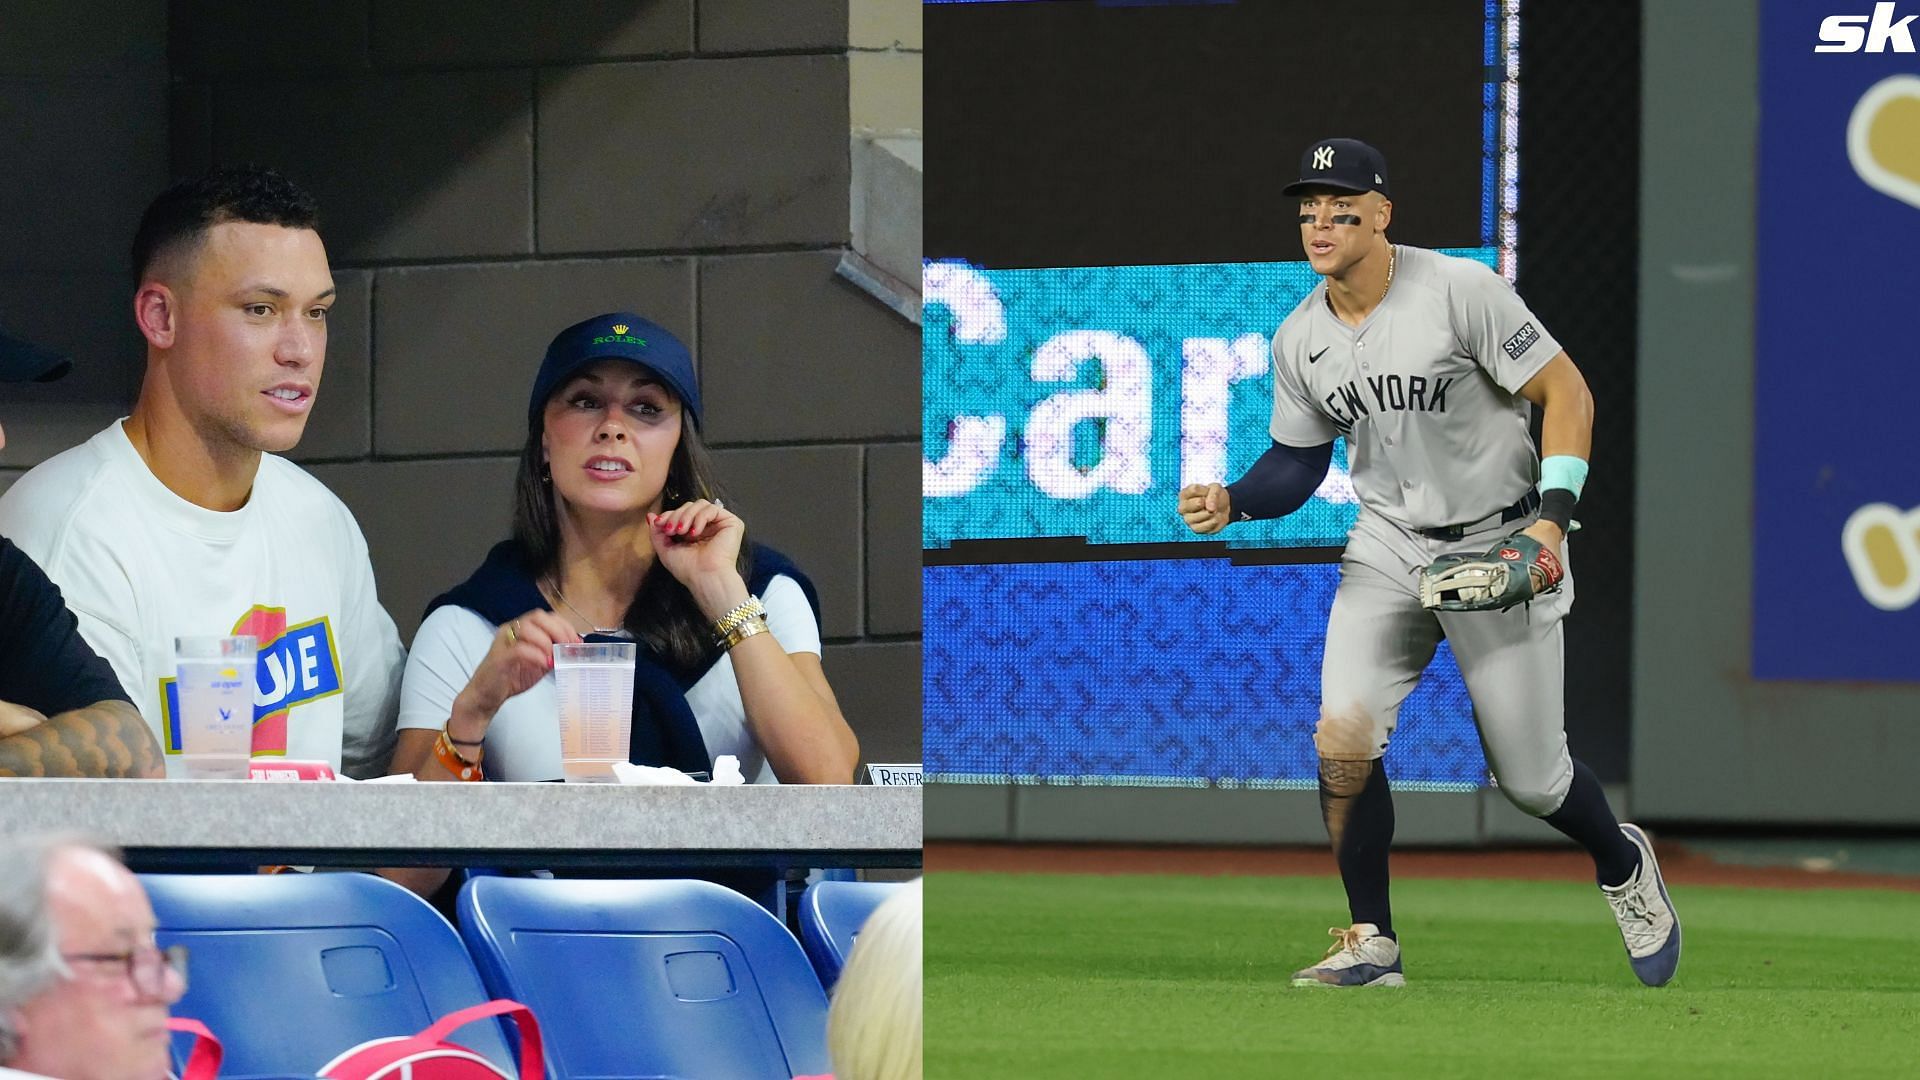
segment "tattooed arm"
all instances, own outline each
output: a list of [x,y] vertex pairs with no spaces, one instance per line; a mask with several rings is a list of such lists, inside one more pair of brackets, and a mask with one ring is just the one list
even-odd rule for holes
[[[166,778],[161,749],[146,722],[134,707],[126,701],[109,700],[53,715],[0,738],[0,777],[53,777]],[[19,719],[40,717],[31,709],[0,702],[10,722],[0,730],[23,727]]]

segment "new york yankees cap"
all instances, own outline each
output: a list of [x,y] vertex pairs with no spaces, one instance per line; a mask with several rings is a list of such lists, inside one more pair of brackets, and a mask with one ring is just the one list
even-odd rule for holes
[[1385,157],[1372,146],[1355,139],[1329,138],[1312,143],[1302,154],[1299,180],[1284,187],[1282,195],[1293,196],[1310,187],[1317,186],[1356,192],[1377,191],[1390,198]]
[[678,338],[657,324],[631,312],[615,312],[584,320],[560,332],[550,344],[535,380],[529,400],[529,427],[539,429],[541,414],[550,396],[577,371],[600,359],[614,358],[632,361],[650,370],[679,400],[696,428],[701,427],[701,406],[698,384],[690,351]]

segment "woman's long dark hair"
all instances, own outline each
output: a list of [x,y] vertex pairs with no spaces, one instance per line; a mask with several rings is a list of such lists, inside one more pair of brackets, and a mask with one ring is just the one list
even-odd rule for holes
[[[697,671],[717,651],[710,623],[686,588],[655,559],[622,621],[622,626],[674,668]],[[538,580],[557,580],[561,541],[553,487],[542,459],[541,430],[530,431],[518,465],[512,533],[527,562],[526,569]],[[725,501],[710,457],[689,415],[683,411],[680,437],[670,464],[662,507],[666,510],[703,498]],[[743,535],[737,566],[744,580],[751,574],[750,545]]]

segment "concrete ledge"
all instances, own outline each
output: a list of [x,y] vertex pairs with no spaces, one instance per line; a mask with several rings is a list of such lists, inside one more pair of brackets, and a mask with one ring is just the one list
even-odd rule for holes
[[844,252],[836,267],[836,273],[876,299],[916,326],[922,324],[922,301],[917,287],[882,271],[870,261],[855,251]]
[[[854,268],[879,281],[870,283],[852,274],[844,261],[841,272],[918,324],[919,320],[921,266],[923,246],[923,142],[918,136],[877,137],[856,133],[851,142],[850,216],[853,252],[865,264]],[[911,314],[898,298],[901,294],[911,296]],[[878,286],[892,290],[891,294],[882,292]]]
[[299,857],[267,860],[330,865],[445,864],[482,857],[498,865],[628,865],[659,861],[743,865],[778,865],[831,854],[828,865],[919,866],[922,824],[920,789],[841,786],[627,787],[583,784],[437,783],[372,784],[15,779],[3,782],[8,812],[0,820],[0,834],[79,829],[128,849],[232,861],[275,852]]

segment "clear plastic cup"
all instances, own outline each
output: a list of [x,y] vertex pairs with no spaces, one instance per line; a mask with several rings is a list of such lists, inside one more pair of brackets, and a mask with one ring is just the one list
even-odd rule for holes
[[633,691],[637,644],[608,642],[554,645],[554,671],[559,695],[559,727],[564,778],[570,782],[617,782],[611,766],[629,760]]
[[257,639],[251,636],[176,637],[174,644],[179,729],[181,742],[180,775],[192,779],[247,779],[252,747],[254,701],[257,685]]

